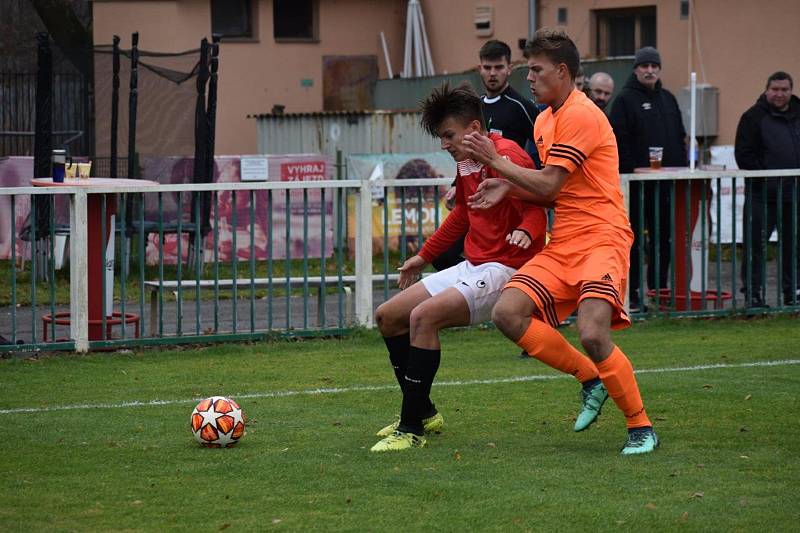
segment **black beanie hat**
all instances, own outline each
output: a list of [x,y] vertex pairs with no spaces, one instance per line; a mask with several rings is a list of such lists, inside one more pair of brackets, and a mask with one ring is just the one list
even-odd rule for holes
[[655,48],[647,46],[638,50],[635,55],[634,68],[642,64],[648,63],[652,63],[661,66],[661,61],[659,52]]

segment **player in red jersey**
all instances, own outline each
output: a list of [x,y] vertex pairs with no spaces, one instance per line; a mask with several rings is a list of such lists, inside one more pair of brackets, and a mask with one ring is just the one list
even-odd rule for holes
[[[439,366],[441,354],[438,333],[441,329],[484,322],[490,320],[492,309],[503,287],[516,270],[543,248],[545,242],[546,216],[542,207],[509,197],[486,211],[467,208],[466,199],[475,193],[483,179],[502,177],[499,173],[467,157],[461,142],[466,134],[478,132],[486,135],[479,98],[467,85],[452,89],[446,84],[435,91],[422,103],[422,125],[427,132],[440,139],[442,149],[447,150],[457,162],[456,201],[454,209],[416,255],[407,260],[400,268],[399,286],[403,290],[377,309],[376,320],[389,352],[390,360],[403,395],[400,420],[377,432],[383,439],[373,446],[372,451],[400,450],[424,446],[426,432],[439,432],[444,422],[430,399],[430,388]],[[424,267],[463,236],[465,261],[417,281]],[[490,134],[489,139],[498,154],[524,168],[535,168],[531,158],[515,142]]]
[[[517,165],[497,153],[491,140],[479,134],[467,136],[464,142],[470,155],[505,176],[507,180],[488,180],[470,200],[471,207],[488,207],[505,198],[515,185],[523,190],[514,194],[555,208],[555,220],[547,247],[519,270],[511,279],[493,311],[493,321],[503,333],[531,355],[557,369],[573,375],[583,383],[583,411],[576,422],[575,431],[584,430],[595,418],[609,394],[627,419],[628,437],[620,453],[627,455],[651,452],[660,444],[646,413],[630,360],[611,339],[610,330],[630,326],[630,321],[623,306],[629,267],[629,252],[633,237],[621,193],[616,140],[607,118],[573,83],[579,67],[579,54],[574,42],[561,30],[538,30],[525,49],[529,70],[528,79],[536,100],[549,106],[536,118],[534,136],[544,168],[540,171]],[[555,328],[578,306],[577,324],[581,342],[589,358],[571,346]]]

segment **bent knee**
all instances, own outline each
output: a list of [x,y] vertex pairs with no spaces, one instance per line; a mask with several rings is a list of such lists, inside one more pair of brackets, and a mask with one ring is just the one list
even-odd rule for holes
[[523,325],[527,317],[514,306],[505,304],[501,300],[495,306],[492,311],[492,321],[499,330],[507,337],[515,341],[519,339],[524,333],[524,329]]
[[502,302],[498,302],[492,309],[491,318],[492,322],[502,331],[505,331],[512,321],[514,317],[514,314],[508,306],[504,306]]
[[433,313],[429,307],[423,304],[420,304],[412,310],[409,319],[409,327],[412,332],[417,332],[429,329],[439,329],[439,320],[435,313]]
[[579,332],[580,342],[586,351],[593,359],[595,355],[601,354],[604,352],[611,342],[609,333],[601,328],[593,327],[584,327]]
[[385,336],[394,332],[394,330],[398,328],[400,324],[399,318],[392,311],[392,306],[385,303],[379,305],[375,313],[375,321],[380,332]]
[[379,329],[386,323],[387,319],[387,313],[386,309],[385,304],[380,304],[377,308],[375,312],[375,320],[377,325]]

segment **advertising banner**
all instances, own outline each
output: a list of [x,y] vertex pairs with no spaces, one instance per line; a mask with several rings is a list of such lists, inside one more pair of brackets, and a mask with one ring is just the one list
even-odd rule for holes
[[[385,234],[388,238],[389,251],[399,251],[403,231],[406,236],[407,253],[415,254],[422,245],[421,241],[431,235],[444,220],[449,212],[445,206],[444,197],[449,187],[440,187],[434,192],[434,187],[392,188],[374,187],[372,191],[372,226],[373,254],[383,254]],[[447,152],[427,153],[354,155],[348,157],[348,178],[353,179],[408,179],[456,177],[456,163]],[[355,237],[356,198],[351,196],[348,200],[348,240],[352,243]]]

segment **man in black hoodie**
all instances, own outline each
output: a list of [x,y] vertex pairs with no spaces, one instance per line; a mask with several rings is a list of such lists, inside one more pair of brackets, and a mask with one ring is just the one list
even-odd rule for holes
[[[636,52],[633,72],[614,102],[610,115],[610,121],[617,139],[620,173],[632,173],[636,167],[649,167],[649,147],[663,147],[662,166],[667,167],[687,167],[686,135],[677,101],[672,93],[663,88],[660,80],[661,60],[658,51],[652,47],[644,47]],[[643,230],[647,229],[650,238],[645,248],[648,257],[647,276],[647,286],[653,289],[667,287],[670,256],[670,243],[671,181],[644,182],[632,181],[630,188],[630,211],[629,216],[636,239],[632,247],[629,280],[631,291],[630,306],[633,313],[642,309],[639,290],[642,285],[639,249],[639,239],[643,237]],[[658,243],[658,280],[656,280],[655,257]],[[657,220],[655,207],[657,202],[659,209]],[[643,217],[644,228],[640,225]],[[657,221],[659,227],[656,235]]]
[[[768,237],[777,227],[781,248],[783,305],[799,305],[798,285],[800,281],[800,259],[797,247],[798,239],[797,230],[800,220],[792,220],[800,206],[800,185],[797,177],[751,178],[746,180],[744,222],[745,259],[742,265],[742,279],[746,289],[749,280],[750,291],[746,291],[746,303],[751,307],[765,307],[762,279],[765,265],[764,248]],[[743,114],[737,128],[735,144],[736,164],[742,169],[755,170],[800,168],[800,99],[792,94],[793,81],[789,73],[778,71],[768,78],[765,91],[753,106]]]

